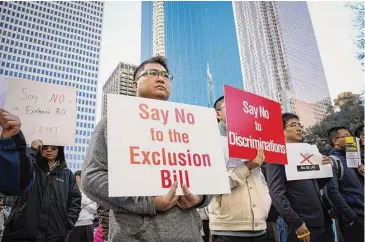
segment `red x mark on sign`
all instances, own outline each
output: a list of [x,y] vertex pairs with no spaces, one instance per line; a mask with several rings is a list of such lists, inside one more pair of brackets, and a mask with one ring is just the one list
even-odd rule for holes
[[308,162],[312,165],[314,164],[309,160],[313,155],[314,154],[311,154],[307,156],[306,155],[305,153],[304,156],[301,152],[300,155],[305,159],[299,163],[301,164],[307,161]]

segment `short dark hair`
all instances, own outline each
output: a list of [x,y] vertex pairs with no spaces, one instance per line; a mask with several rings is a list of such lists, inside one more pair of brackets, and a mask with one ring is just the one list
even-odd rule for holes
[[152,63],[154,63],[159,64],[165,68],[167,72],[169,72],[166,58],[162,56],[159,55],[148,59],[144,61],[138,66],[134,72],[133,76],[133,80],[136,81],[137,75],[139,73],[143,70],[144,70],[145,65]]
[[222,103],[224,100],[224,96],[222,96],[216,100],[213,106],[216,111],[220,111],[219,110],[221,107]]
[[329,129],[328,134],[328,139],[329,137],[331,147],[334,147],[333,138],[336,138],[339,130],[347,130],[349,131],[347,127],[343,126],[336,126],[338,127],[333,127]]
[[364,134],[364,125],[361,125],[357,127],[355,131],[355,135],[357,138],[361,138],[359,137]]
[[75,177],[78,176],[82,177],[81,176],[81,172],[83,172],[81,170],[77,170],[75,173]]
[[291,119],[296,119],[300,120],[298,116],[296,114],[287,112],[288,113],[283,113],[282,115],[282,119],[284,128],[285,128],[287,121]]

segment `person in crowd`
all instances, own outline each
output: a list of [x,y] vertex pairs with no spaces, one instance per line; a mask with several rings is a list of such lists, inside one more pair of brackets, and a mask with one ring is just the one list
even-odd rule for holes
[[20,125],[21,123],[18,117],[5,110],[0,108],[0,184],[0,192],[4,195],[21,195],[28,191],[33,184],[35,178],[32,164],[30,159],[26,154],[26,144],[22,133],[20,130]]
[[78,220],[75,225],[69,238],[69,242],[93,242],[94,238],[94,234],[93,221],[97,212],[97,204],[89,199],[82,191],[81,186],[81,176],[82,170],[75,171],[75,176],[77,184],[82,196],[81,205],[81,211]]
[[[30,159],[32,168],[35,174],[35,178],[34,183],[26,193],[16,197],[10,214],[6,222],[3,238],[2,242],[13,241],[36,241],[59,242],[64,242],[79,217],[81,200],[81,195],[76,183],[73,173],[67,167],[62,146],[46,145],[42,145],[42,140],[37,140],[32,142],[29,154],[26,159]],[[20,130],[20,120],[16,119],[18,124],[10,129],[5,124],[6,132],[12,131],[12,134],[7,133],[6,137],[14,137],[9,141],[0,140],[0,142],[7,142],[15,147],[14,141],[25,146],[26,142]],[[19,163],[19,160],[24,159],[22,155],[13,155],[14,150],[1,150],[8,158],[9,162],[15,164]],[[20,174],[25,176],[28,174]]]
[[[107,117],[104,117],[98,124],[94,131],[84,164],[82,180],[82,188],[84,193],[91,199],[98,203],[111,209],[110,213],[109,234],[109,241],[145,241],[174,242],[195,242],[202,241],[201,233],[202,223],[196,208],[204,207],[208,205],[212,196],[207,196],[195,195],[190,192],[185,184],[181,185],[184,195],[180,196],[175,196],[177,187],[177,183],[175,182],[166,196],[146,197],[109,197],[108,190],[107,121]],[[136,69],[134,73],[134,86],[137,97],[155,99],[167,101],[170,95],[172,76],[169,72],[166,60],[162,56],[157,56],[149,59],[140,64]]]
[[364,177],[358,169],[354,168],[350,168],[347,166],[346,155],[346,145],[345,138],[352,136],[348,129],[345,127],[334,127],[329,130],[329,136],[332,148],[331,155],[335,162],[339,161],[338,164],[333,166],[333,177],[327,186],[327,195],[339,219],[339,223],[343,237],[346,242],[364,242]]
[[226,119],[224,97],[221,97],[215,102],[214,107],[216,111],[219,122],[218,126],[221,134],[223,148],[225,155],[226,163],[231,190],[231,194],[215,195],[210,206],[211,211],[209,215],[210,221],[210,226],[213,242],[242,242],[246,241],[255,242],[267,242],[266,226],[266,222],[271,204],[271,200],[266,182],[260,168],[264,160],[264,154],[263,150],[259,149],[256,158],[253,160],[246,161],[239,159],[239,165],[235,167],[228,164],[235,158],[229,158],[228,151],[228,144],[226,128]]
[[[273,204],[281,217],[283,218],[288,227],[288,242],[300,241],[309,242],[332,242],[334,238],[332,227],[332,221],[329,215],[320,192],[320,190],[326,185],[330,178],[318,179],[311,179],[287,181],[284,165],[271,163],[268,163],[266,168],[268,185]],[[302,142],[303,136],[303,128],[297,115],[290,113],[284,113],[282,116],[286,143],[298,143]],[[332,164],[331,158],[323,156],[322,164]]]

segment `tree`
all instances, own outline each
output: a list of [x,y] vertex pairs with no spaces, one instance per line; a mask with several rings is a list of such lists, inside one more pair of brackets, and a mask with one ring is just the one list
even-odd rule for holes
[[358,50],[356,56],[356,58],[360,61],[363,68],[363,70],[365,70],[364,65],[365,57],[365,53],[364,49],[365,43],[364,36],[365,38],[365,3],[361,1],[359,2],[346,3],[345,6],[353,11],[353,18],[352,22],[356,32],[354,41],[356,46]]
[[338,112],[330,113],[319,123],[307,129],[305,133],[304,141],[308,143],[315,144],[323,155],[329,155],[331,149],[330,142],[328,136],[328,132],[330,128],[338,126],[343,126],[348,128],[352,133],[359,125],[364,123],[364,108],[359,101],[355,101],[353,97],[349,97],[347,101],[345,101]]

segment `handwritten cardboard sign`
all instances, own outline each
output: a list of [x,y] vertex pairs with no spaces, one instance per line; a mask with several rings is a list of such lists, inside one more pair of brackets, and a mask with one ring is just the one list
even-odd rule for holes
[[[108,162],[109,184],[109,196],[155,196],[166,195],[173,182],[185,183],[193,194],[223,194],[230,193],[230,189],[225,164],[224,154],[214,109],[143,98],[108,94],[108,128]],[[176,194],[181,195],[183,191],[179,188]]]
[[257,95],[229,86],[225,85],[224,88],[227,125],[227,133],[229,148],[229,157],[248,159],[251,160],[255,158],[257,154],[257,149],[260,148],[264,150],[265,162],[277,163],[282,164],[287,164],[287,159],[283,125],[281,113],[281,107],[279,103]]
[[287,147],[288,163],[285,167],[286,175],[287,180],[294,180],[313,179],[331,177],[333,176],[331,164],[322,165],[322,156],[316,146],[305,143],[300,143],[290,144],[290,143],[286,145]]
[[4,108],[8,111],[20,117],[22,124],[21,129],[25,136],[28,144],[34,140],[39,139],[43,140],[43,144],[56,145],[73,145],[74,141],[76,125],[76,88],[57,85],[20,79],[0,79],[0,86],[6,87],[6,93],[2,94],[2,99],[5,99]]

